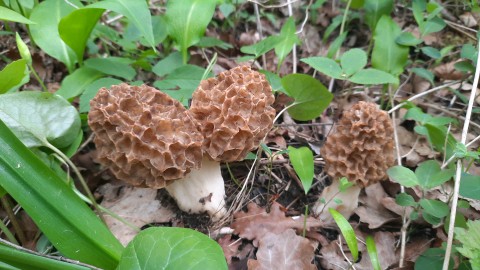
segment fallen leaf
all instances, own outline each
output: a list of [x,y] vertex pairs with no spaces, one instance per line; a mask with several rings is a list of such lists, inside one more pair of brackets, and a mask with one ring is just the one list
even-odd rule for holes
[[248,260],[248,270],[269,270],[273,269],[278,270],[300,270],[317,269],[315,265],[311,263],[314,257],[314,252],[315,248],[310,243],[308,239],[297,235],[293,229],[289,229],[280,234],[276,234],[268,232],[264,237],[259,240],[259,247],[256,256],[258,260]]
[[[103,200],[101,204],[103,207],[107,208],[132,224],[139,228],[150,223],[161,223],[170,222],[174,214],[168,209],[162,207],[159,201],[155,199],[157,194],[157,190],[146,188],[136,188],[131,186],[119,185],[113,185],[108,183],[98,189],[98,193],[103,194]],[[130,241],[138,232],[117,219],[110,216],[105,216],[105,222],[112,232],[122,244],[126,246]]]
[[[254,246],[258,246],[258,241],[269,232],[276,234],[279,234],[290,228],[299,230],[304,228],[304,219],[303,215],[298,217],[286,217],[284,212],[280,209],[281,205],[275,202],[271,205],[270,213],[267,213],[265,209],[258,206],[254,203],[249,203],[247,207],[249,212],[244,212],[242,211],[234,214],[235,219],[231,226],[234,230],[235,234],[238,234],[239,236],[253,241]],[[319,227],[323,225],[323,223],[316,219],[308,217],[305,224],[307,230],[313,227]]]
[[379,228],[384,224],[390,222],[399,218],[398,215],[395,215],[382,205],[382,199],[388,196],[380,183],[374,184],[365,188],[365,194],[362,194],[359,199],[362,205],[355,210],[355,213],[360,217],[360,221],[369,224],[368,228],[372,229]]
[[236,256],[239,250],[238,250],[240,246],[241,242],[241,241],[232,240],[231,235],[224,235],[224,236],[219,239],[218,238],[218,243],[221,247],[224,253],[228,265],[230,265],[232,261],[232,257]]

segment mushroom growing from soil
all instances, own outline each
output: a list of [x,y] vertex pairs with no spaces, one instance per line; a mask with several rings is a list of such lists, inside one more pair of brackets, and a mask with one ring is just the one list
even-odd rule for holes
[[[223,196],[225,195],[223,178],[220,169],[220,162],[230,162],[243,160],[248,153],[258,147],[260,142],[267,133],[271,129],[275,115],[275,110],[272,106],[274,99],[271,87],[263,74],[252,70],[247,66],[240,66],[221,73],[217,77],[204,80],[193,94],[191,107],[188,111],[197,124],[200,131],[204,138],[202,147],[204,154],[201,168],[192,172],[184,179],[176,181],[167,187],[168,193],[177,195],[173,196],[179,198],[185,194],[193,194],[190,183],[194,181],[200,186],[208,186],[218,189],[217,193],[223,192],[221,204],[217,204],[216,194],[210,192],[206,188],[203,193],[197,196],[201,203],[210,203],[217,207],[211,210],[213,219],[220,219],[226,212]],[[177,201],[181,209],[185,210],[194,207],[194,205],[182,206],[182,202]]]
[[[391,119],[385,111],[378,109],[376,104],[360,101],[345,112],[337,124],[336,129],[328,138],[321,151],[323,157],[325,161],[325,171],[332,179],[332,184],[324,189],[320,197],[324,199],[325,203],[318,201],[312,211],[323,221],[328,222],[332,221],[327,208],[334,208],[347,218],[351,216],[354,210],[358,205],[358,198],[362,188],[387,178],[386,170],[394,164],[394,150],[393,127]],[[355,184],[344,192],[339,192],[339,180],[342,176]],[[334,198],[342,200],[342,204],[335,204]]]

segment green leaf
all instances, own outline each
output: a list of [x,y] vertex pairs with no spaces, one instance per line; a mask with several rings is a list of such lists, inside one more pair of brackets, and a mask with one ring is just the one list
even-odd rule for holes
[[96,80],[104,76],[104,74],[96,70],[86,67],[81,67],[74,72],[63,79],[60,89],[55,93],[67,99],[72,98],[82,94],[86,87]]
[[233,48],[233,46],[232,45],[221,40],[213,37],[207,37],[205,36],[200,39],[200,41],[195,45],[202,48],[215,47],[217,47],[225,50]]
[[364,4],[365,14],[364,18],[367,24],[372,32],[376,29],[376,25],[379,20],[383,15],[389,16],[393,9],[394,0],[366,0]]
[[140,232],[128,245],[125,250],[118,266],[117,270],[134,270],[157,269],[177,269],[192,270],[196,269],[200,270],[207,269],[228,269],[222,249],[218,244],[207,236],[194,230],[185,228],[159,227],[155,228],[149,228]]
[[[58,269],[71,270],[86,270],[91,269],[86,267],[57,260],[45,257],[38,256],[38,255],[15,249],[11,247],[0,244],[0,257],[2,258],[0,264],[0,269],[25,269],[48,270],[54,270]],[[3,266],[2,263],[6,263],[13,267],[15,268],[4,268],[4,264]]]
[[[123,15],[140,30],[146,40],[151,47],[155,49],[155,40],[153,32],[152,23],[152,18],[150,12],[149,7],[146,1],[115,0],[103,0],[90,5],[86,8],[98,8],[110,10]],[[178,18],[179,20],[182,18]]]
[[29,50],[27,46],[23,41],[17,31],[16,36],[16,42],[18,50],[22,59],[23,59],[26,61],[27,65],[31,65],[32,63],[32,58]]
[[396,39],[401,33],[400,27],[388,16],[383,16],[378,22],[373,37],[374,41],[374,45],[372,53],[372,67],[389,73],[395,76],[399,76],[403,71],[408,59],[409,47],[399,45],[395,41]]
[[430,182],[433,180],[433,176],[440,172],[441,170],[440,166],[436,160],[428,160],[424,162],[423,162],[419,165],[415,171],[415,174],[419,183],[419,184],[424,190],[427,189],[427,186],[430,186]]
[[367,62],[367,55],[364,51],[360,49],[354,48],[344,53],[340,59],[341,66],[344,73],[349,77],[355,73],[359,71],[366,66]]
[[191,46],[196,44],[204,34],[207,26],[211,20],[215,11],[215,7],[218,1],[216,0],[185,0],[183,1],[168,1],[167,4],[166,19],[168,27],[168,33],[177,43],[182,54],[183,63],[186,64],[188,52],[187,49]]
[[333,78],[338,79],[344,80],[346,78],[343,76],[343,72],[342,69],[339,64],[335,61],[329,58],[325,57],[308,57],[310,58],[305,58],[301,59],[301,61],[308,64],[313,68],[318,71],[323,73]]
[[374,270],[379,270],[383,269],[381,268],[376,247],[375,242],[372,236],[371,237],[370,235],[366,237],[366,243],[367,251],[369,255],[372,265]]
[[220,12],[222,13],[225,18],[226,18],[232,13],[235,11],[235,5],[234,5],[230,3],[222,3],[219,7]]
[[406,193],[399,193],[396,197],[396,199],[395,200],[398,205],[406,207],[406,206],[410,206],[414,207],[418,205],[417,204],[412,196]]
[[438,172],[431,177],[430,182],[424,184],[426,189],[431,189],[435,187],[439,186],[451,179],[454,175],[455,173],[455,169],[453,168],[449,169],[445,169]]
[[296,148],[289,146],[288,149],[290,160],[296,173],[299,177],[303,186],[305,194],[307,194],[311,187],[313,181],[314,173],[314,166],[313,153],[308,147],[304,147]]
[[407,46],[417,46],[417,45],[422,43],[424,41],[422,40],[417,38],[410,32],[402,32],[396,39],[395,41],[400,45]]
[[434,83],[434,74],[430,71],[426,69],[422,68],[412,68],[411,71],[416,74],[416,75],[428,80],[433,86]]
[[344,217],[338,212],[332,208],[328,208],[329,211],[335,221],[341,232],[349,248],[352,255],[354,261],[358,261],[358,243],[356,238],[355,233],[352,227]]
[[262,40],[257,43],[248,46],[244,46],[239,50],[243,53],[250,54],[254,55],[254,58],[257,58],[262,55],[275,48],[275,47],[280,41],[280,37],[278,36],[270,36]]
[[22,15],[12,10],[2,6],[0,6],[0,20],[16,22],[26,24],[35,24],[37,23],[33,21],[26,18]]
[[300,43],[300,39],[298,37],[296,33],[295,22],[293,17],[289,17],[285,22],[281,30],[279,37],[280,38],[278,42],[275,46],[275,53],[278,58],[278,66],[280,66],[283,62],[285,58],[292,50],[294,45]]
[[423,24],[419,27],[422,37],[423,37],[429,34],[441,31],[444,27],[445,29],[446,24],[444,20],[438,17],[435,17],[430,20],[426,21],[427,22]]
[[457,142],[451,133],[450,134],[445,126],[438,126],[427,123],[423,126],[427,129],[429,141],[435,149],[435,150],[445,154],[445,158],[448,159],[452,156]]
[[0,118],[20,139],[26,146],[30,147],[43,146],[47,141],[59,148],[67,147],[74,141],[80,129],[80,119],[75,108],[61,97],[48,93],[27,91],[22,92],[0,95]]
[[460,186],[459,194],[464,197],[476,200],[480,200],[480,176],[476,175],[466,174],[468,173],[462,173],[461,179]]
[[398,84],[399,82],[397,78],[388,73],[381,70],[369,68],[370,69],[364,69],[359,71],[349,78],[348,80],[355,83],[360,84],[388,84],[386,83],[394,84]]
[[270,84],[272,88],[272,91],[276,92],[278,91],[287,94],[285,89],[283,87],[281,82],[281,78],[276,74],[272,72],[270,72],[266,70],[259,70],[259,72],[265,75]]
[[455,69],[461,72],[465,72],[465,73],[469,72],[474,73],[475,71],[475,67],[470,61],[464,60],[466,61],[460,61],[455,63],[454,66]]
[[326,88],[326,87],[317,80],[307,75],[301,74],[290,74],[282,78],[282,84],[288,94],[296,100],[294,102],[288,110],[288,111],[292,118],[302,121],[307,121],[318,117],[328,106],[333,98],[333,96]]
[[59,34],[61,38],[75,53],[78,61],[81,66],[83,61],[83,56],[87,42],[93,29],[97,23],[104,11],[103,9],[87,8],[82,8],[75,10],[60,20],[58,27]]
[[30,77],[28,68],[25,59],[21,59],[12,62],[7,65],[4,69],[0,71],[0,94],[14,91],[29,81]]
[[15,136],[4,123],[0,120],[0,184],[22,207],[35,222],[38,227],[64,256],[106,269],[114,269],[118,263],[123,247],[100,219],[96,215],[72,190],[58,175],[47,166],[20,141]]
[[458,158],[462,158],[466,157],[468,151],[465,145],[466,144],[460,143],[462,142],[457,142],[455,146],[454,153],[454,155]]
[[391,180],[392,180],[406,187],[413,187],[420,184],[414,172],[407,168],[402,166],[395,166],[388,169],[387,173]]
[[411,109],[410,107],[404,117],[405,119],[412,120],[416,121],[423,125],[424,124],[431,118],[432,118],[432,116],[428,114],[425,114],[420,108],[416,107],[412,107]]
[[448,215],[450,210],[448,205],[442,201],[430,199],[421,199],[419,202],[420,206],[422,207],[424,211],[433,216],[438,218],[442,218]]
[[[442,269],[445,256],[445,250],[440,248],[429,248],[419,256],[415,262],[414,270],[437,269]],[[448,269],[450,270],[453,269],[453,261],[451,258],[450,260]]]
[[38,23],[37,24],[31,25],[30,28],[31,37],[40,48],[46,53],[64,63],[71,73],[74,69],[75,64],[77,61],[76,53],[61,39],[58,28],[58,25],[61,19],[76,9],[70,4],[72,3],[77,6],[81,6],[81,3],[76,0],[73,0],[68,3],[62,0],[50,0],[48,1],[43,1],[34,8],[31,14],[30,19]]
[[162,77],[170,73],[174,70],[182,66],[183,65],[182,60],[182,56],[180,52],[174,52],[169,55],[155,64],[155,65],[152,70],[157,75]]
[[[205,69],[198,66],[192,65],[186,65],[176,69],[173,71],[161,81],[156,81],[153,85],[165,93],[176,99],[186,106],[188,105],[188,100],[191,98],[192,94],[199,85],[205,71]],[[211,77],[211,74],[208,76]]]
[[110,75],[119,77],[129,81],[133,80],[136,74],[136,72],[134,68],[129,65],[134,61],[128,58],[116,57],[108,57],[106,58],[91,58],[85,61],[85,67],[96,70],[102,73]]
[[475,47],[471,44],[464,44],[461,49],[461,50],[460,54],[461,58],[469,59],[470,60],[474,63],[476,63],[477,59],[478,52]]
[[349,180],[345,177],[341,177],[339,180],[339,186],[338,188],[340,192],[345,192],[346,190],[356,184],[354,183],[356,182],[347,181]]
[[[454,228],[460,227],[461,228],[466,228],[467,226],[467,221],[464,215],[460,212],[456,212],[456,215],[454,224]],[[449,215],[445,218],[444,225],[444,229],[447,233],[449,230],[450,215]],[[468,208],[471,206],[469,205],[467,208]]]
[[422,214],[423,219],[430,224],[435,226],[440,224],[442,220],[441,218],[436,217],[425,211],[423,211]]
[[100,88],[104,87],[109,88],[113,85],[117,85],[122,83],[122,81],[117,79],[111,78],[101,78],[93,82],[88,86],[86,88],[82,95],[80,97],[79,112],[82,113],[89,112],[90,108],[90,100],[96,95]]
[[435,48],[427,46],[423,47],[422,46],[421,50],[423,53],[433,59],[437,59],[441,58],[441,54],[439,50]]
[[335,40],[331,43],[327,52],[327,57],[331,59],[334,59],[337,52],[338,51],[345,40],[347,36],[348,32],[349,31],[345,31],[344,33],[335,38]]
[[469,220],[466,224],[466,228],[455,228],[455,238],[463,245],[457,248],[458,252],[460,252],[465,257],[470,259],[470,263],[473,269],[480,269],[480,248],[478,244],[480,240],[480,221],[476,220],[475,221]]

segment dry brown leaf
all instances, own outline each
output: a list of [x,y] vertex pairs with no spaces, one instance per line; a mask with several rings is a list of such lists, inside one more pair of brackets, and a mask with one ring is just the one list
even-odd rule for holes
[[[106,184],[98,189],[98,192],[102,194],[104,198],[101,204],[102,205],[139,228],[150,223],[162,223],[169,222],[174,214],[168,209],[162,207],[159,201],[155,199],[157,194],[157,190],[146,188],[136,188],[131,186]],[[138,232],[134,230],[115,218],[109,216],[105,216],[106,224],[121,243],[126,246],[130,241]]]
[[369,228],[372,229],[379,228],[384,224],[394,220],[398,218],[398,216],[394,214],[387,209],[382,205],[382,199],[388,196],[380,183],[374,184],[365,188],[365,194],[360,195],[360,201],[363,205],[359,207],[354,212],[360,217],[360,221],[369,224]]
[[[249,203],[247,207],[249,212],[239,212],[234,215],[235,219],[231,226],[234,230],[235,234],[238,234],[239,236],[253,241],[254,246],[258,246],[258,241],[269,232],[276,234],[279,234],[290,228],[297,229],[304,229],[304,219],[303,215],[295,218],[291,217],[286,217],[284,212],[280,209],[281,205],[275,202],[271,205],[270,213],[267,213],[265,209],[258,206],[254,203]],[[306,223],[307,230],[313,227],[318,227],[322,226],[322,222],[314,218],[308,217]]]
[[232,240],[231,235],[224,235],[224,236],[219,239],[218,238],[218,243],[221,247],[224,253],[228,265],[230,265],[232,260],[232,257],[236,256],[238,252],[238,249],[242,241],[238,241]]
[[435,76],[441,79],[448,80],[459,80],[464,78],[465,74],[456,70],[453,65],[457,62],[456,61],[452,61],[438,66],[433,69]]
[[315,248],[311,244],[308,239],[296,235],[295,230],[289,229],[280,234],[268,233],[259,241],[259,248],[256,255],[257,260],[248,260],[248,270],[269,270],[273,269],[278,270],[300,270],[317,269],[315,265],[311,263],[314,257],[314,252]]

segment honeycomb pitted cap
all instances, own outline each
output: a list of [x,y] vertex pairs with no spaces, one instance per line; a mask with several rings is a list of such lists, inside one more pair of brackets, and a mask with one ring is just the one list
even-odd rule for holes
[[228,162],[242,160],[248,152],[258,147],[259,143],[271,128],[276,111],[272,106],[274,99],[271,87],[263,74],[252,70],[247,66],[240,66],[221,73],[215,78],[203,80],[192,96],[192,103],[189,111],[198,124],[199,129],[204,137],[203,150],[212,160]]
[[164,188],[168,181],[180,179],[193,169],[199,169],[202,158],[202,145],[203,137],[197,129],[195,124],[186,110],[179,102],[154,88],[145,85],[139,86],[131,86],[127,84],[113,85],[110,90],[102,87],[90,103],[91,109],[88,115],[88,124],[95,135],[94,142],[97,148],[97,158],[99,162],[109,168],[117,178],[136,186],[155,188]]
[[394,162],[394,148],[393,129],[392,122],[387,113],[377,108],[376,104],[361,101],[353,106],[348,110],[344,112],[342,117],[336,125],[336,131],[328,137],[325,144],[321,150],[322,155],[325,161],[325,170],[328,175],[335,179],[343,177],[347,177],[349,181],[353,181],[362,187],[370,185],[378,181],[386,179],[386,171]]

